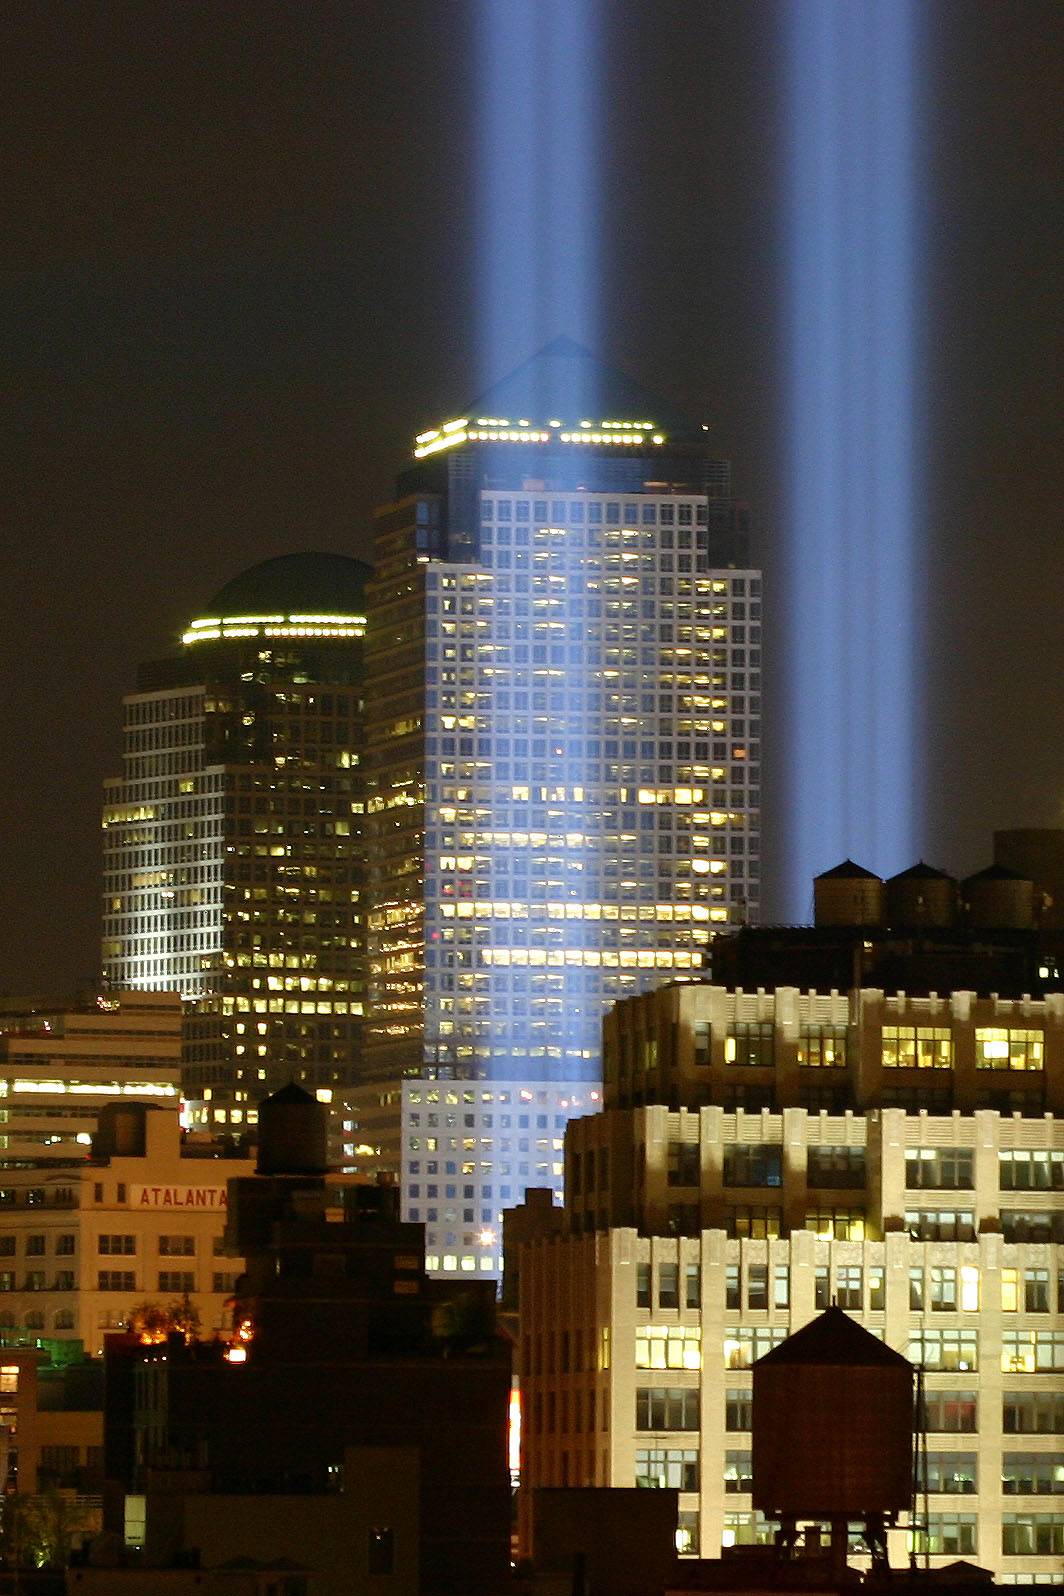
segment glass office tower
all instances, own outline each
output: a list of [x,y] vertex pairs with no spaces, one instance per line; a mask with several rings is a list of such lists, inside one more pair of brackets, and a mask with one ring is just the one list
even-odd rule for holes
[[104,818],[103,973],[111,988],[174,989],[187,998],[183,1082],[192,1125],[238,1134],[255,1122],[258,1099],[294,1078],[329,1100],[354,1079],[360,1052],[364,990],[363,869],[361,768],[365,565],[340,555],[310,553],[271,559],[233,579],[187,629],[178,654],[140,666],[136,691],[125,697],[123,776],[106,783]]
[[759,891],[760,574],[748,566],[746,513],[730,496],[729,467],[710,453],[704,431],[564,341],[549,347],[459,418],[420,436],[396,502],[380,511],[376,575],[368,590],[367,681],[368,1007],[365,1087],[355,1107],[353,1137],[402,1171],[407,1215],[426,1222],[428,1258],[443,1272],[493,1271],[499,1265],[499,1212],[532,1184],[560,1184],[564,1119],[599,1107],[601,1016],[619,998],[705,969],[713,935],[757,914]]

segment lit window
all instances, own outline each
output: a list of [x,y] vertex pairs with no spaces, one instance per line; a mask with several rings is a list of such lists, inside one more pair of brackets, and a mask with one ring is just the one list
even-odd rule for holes
[[882,1033],[882,1063],[884,1068],[950,1068],[952,1064],[952,1040],[950,1031],[945,1028],[885,1026]]
[[976,1028],[976,1067],[980,1069],[1007,1069],[1016,1071],[1039,1070],[1043,1069],[1044,1040],[1042,1030],[996,1028]]
[[701,1329],[696,1326],[662,1326],[649,1325],[636,1328],[635,1367],[642,1369],[700,1369],[702,1365],[701,1352]]

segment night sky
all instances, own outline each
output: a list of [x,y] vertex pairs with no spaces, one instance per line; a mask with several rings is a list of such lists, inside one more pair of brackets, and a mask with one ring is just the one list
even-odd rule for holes
[[[472,45],[479,7],[464,0],[247,3],[30,4],[3,17],[4,403],[1,991],[63,990],[96,972],[100,781],[119,770],[120,703],[138,660],[167,650],[181,624],[242,567],[281,552],[316,547],[369,555],[371,506],[385,496],[415,431],[461,409],[475,393],[476,177]],[[928,791],[924,852],[935,863],[964,872],[988,862],[993,827],[1064,824],[1064,702],[1061,523],[1061,116],[1064,58],[1060,0],[938,0],[925,8],[927,104],[922,221],[927,253],[926,485],[921,495],[929,608],[928,738],[917,779]],[[602,355],[703,420],[758,513],[767,590],[785,517],[782,427],[780,9],[765,0],[616,0],[603,4]],[[785,778],[770,720],[783,651],[777,637],[766,693],[767,894],[787,834]]]

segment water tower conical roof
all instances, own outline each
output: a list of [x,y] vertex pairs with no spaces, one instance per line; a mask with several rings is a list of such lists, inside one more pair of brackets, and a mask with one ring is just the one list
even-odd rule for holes
[[760,1358],[755,1366],[795,1364],[864,1367],[908,1365],[908,1360],[873,1335],[837,1306],[831,1306],[815,1319]]

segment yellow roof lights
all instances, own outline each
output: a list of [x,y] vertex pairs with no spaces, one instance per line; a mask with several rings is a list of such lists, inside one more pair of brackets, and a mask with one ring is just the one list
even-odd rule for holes
[[[445,429],[440,429],[440,433],[432,440],[415,448],[414,453],[415,458],[423,458],[462,443],[466,440],[467,434],[465,430],[455,430],[448,433]],[[464,422],[458,425],[464,428]]]
[[181,638],[185,646],[205,641],[262,637],[287,637],[336,639],[357,638],[364,635],[366,620],[365,615],[315,614],[291,614],[293,615],[241,616],[193,620]]
[[666,443],[666,434],[654,430],[654,422],[606,419],[596,422],[586,417],[568,424],[556,417],[545,423],[537,423],[524,416],[516,421],[496,416],[480,416],[474,419],[457,419],[418,435],[415,440],[414,458],[421,459],[468,441],[539,444],[559,441],[565,444],[660,445]]

